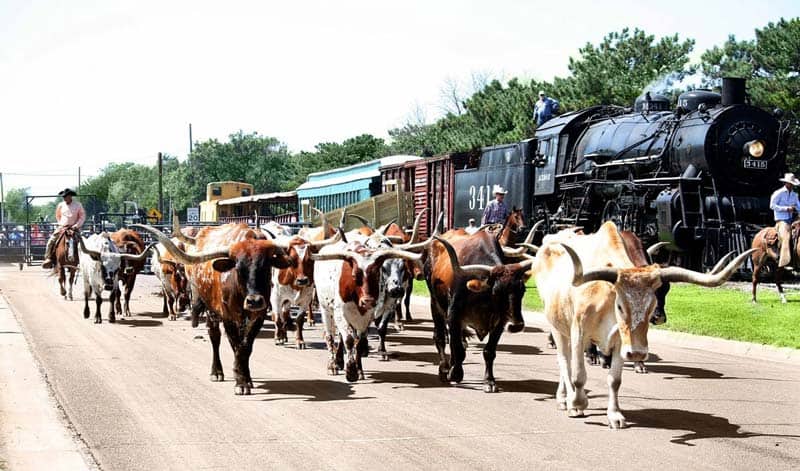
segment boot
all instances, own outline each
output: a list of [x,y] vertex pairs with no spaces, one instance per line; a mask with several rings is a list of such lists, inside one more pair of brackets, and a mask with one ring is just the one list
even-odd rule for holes
[[791,263],[791,237],[789,224],[782,222],[778,222],[776,228],[778,232],[780,244],[780,255],[778,264],[779,268],[785,267]]
[[42,264],[42,269],[52,269],[54,265],[53,254],[54,244],[56,237],[52,236],[48,240],[46,247],[44,258],[44,262]]

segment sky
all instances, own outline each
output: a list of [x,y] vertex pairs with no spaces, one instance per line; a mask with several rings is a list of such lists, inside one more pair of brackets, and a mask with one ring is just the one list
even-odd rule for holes
[[634,26],[658,37],[675,34],[696,40],[693,59],[733,34],[739,39],[753,39],[754,29],[781,18],[800,17],[800,1],[576,1],[471,0],[335,1],[226,1],[0,0],[0,167],[4,189],[29,187],[34,195],[53,195],[63,188],[77,186],[79,168],[84,181],[110,162],[156,163],[158,151],[185,158],[189,150],[189,122],[195,141],[222,139],[239,130],[277,137],[293,151],[310,150],[319,142],[339,142],[365,132],[388,139],[387,130],[403,125],[419,109],[430,122],[440,114],[443,87],[453,81],[466,91],[472,76],[547,80],[568,74],[567,63],[585,43],[598,44],[607,33]]

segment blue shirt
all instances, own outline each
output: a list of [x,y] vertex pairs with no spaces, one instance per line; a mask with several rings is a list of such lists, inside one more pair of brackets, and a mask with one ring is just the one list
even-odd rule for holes
[[482,224],[487,224],[504,223],[508,217],[509,213],[508,207],[503,203],[494,198],[486,207],[482,219]]
[[791,221],[793,216],[789,209],[793,208],[800,213],[800,201],[797,193],[784,186],[774,192],[773,193],[770,199],[770,207],[774,212],[775,221]]
[[536,102],[534,109],[534,119],[537,123],[538,127],[553,117],[553,115],[559,108],[559,103],[557,100],[547,97],[540,99]]

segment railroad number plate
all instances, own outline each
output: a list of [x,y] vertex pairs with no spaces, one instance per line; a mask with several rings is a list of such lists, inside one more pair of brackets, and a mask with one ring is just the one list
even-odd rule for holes
[[764,160],[744,159],[743,167],[747,169],[767,169],[768,161]]

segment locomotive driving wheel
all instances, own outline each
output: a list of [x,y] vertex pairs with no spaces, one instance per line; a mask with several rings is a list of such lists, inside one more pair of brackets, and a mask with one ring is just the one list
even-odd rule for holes
[[625,213],[619,205],[613,200],[608,200],[605,205],[601,217],[601,221],[604,222],[610,221],[614,222],[617,227],[622,228],[624,223]]

